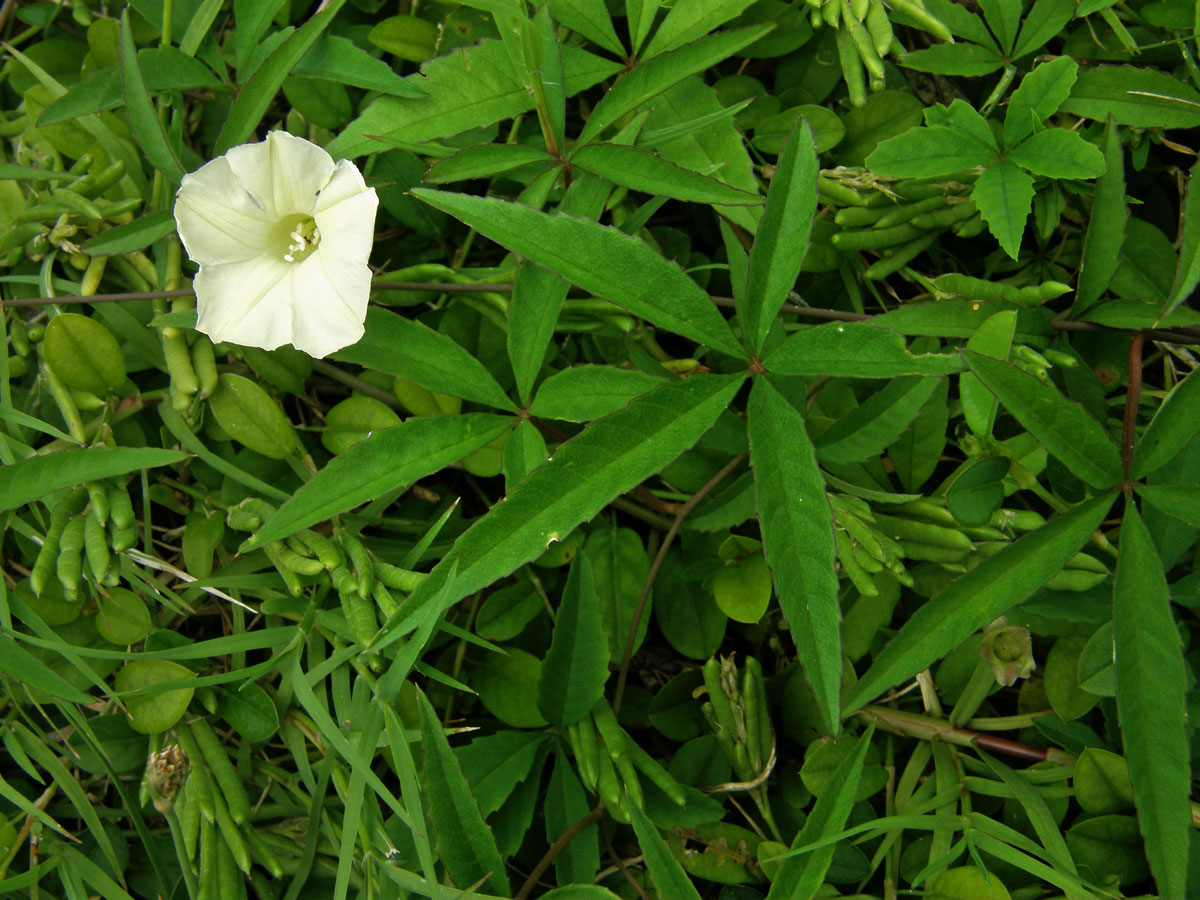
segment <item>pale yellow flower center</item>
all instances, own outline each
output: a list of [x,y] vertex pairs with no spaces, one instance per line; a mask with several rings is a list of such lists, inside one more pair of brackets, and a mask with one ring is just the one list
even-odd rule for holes
[[270,253],[288,263],[298,263],[304,260],[316,249],[320,242],[320,233],[312,216],[298,213],[285,216],[272,227],[268,236],[268,248]]

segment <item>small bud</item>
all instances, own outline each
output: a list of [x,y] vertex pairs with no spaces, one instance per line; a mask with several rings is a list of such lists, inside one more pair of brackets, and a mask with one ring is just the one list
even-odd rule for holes
[[183,786],[190,771],[190,762],[188,756],[178,744],[165,746],[160,752],[150,754],[145,771],[145,780],[152,796],[155,807],[166,816],[173,807],[179,791]]
[[980,653],[992,669],[997,682],[1004,686],[1010,686],[1019,678],[1026,678],[1037,668],[1032,653],[1032,640],[1027,628],[1004,624],[985,631],[979,645]]

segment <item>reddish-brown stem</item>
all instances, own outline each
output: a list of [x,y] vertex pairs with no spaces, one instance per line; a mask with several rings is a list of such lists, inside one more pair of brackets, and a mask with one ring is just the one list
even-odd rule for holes
[[1124,413],[1121,449],[1125,487],[1128,494],[1130,473],[1135,437],[1135,433],[1142,378],[1142,353],[1144,338],[1143,332],[1135,332],[1131,337],[1128,365],[1128,383]]
[[540,878],[558,856],[574,838],[601,819],[605,808],[603,803],[599,803],[589,813],[572,824],[557,838],[530,873],[513,900],[526,900]]

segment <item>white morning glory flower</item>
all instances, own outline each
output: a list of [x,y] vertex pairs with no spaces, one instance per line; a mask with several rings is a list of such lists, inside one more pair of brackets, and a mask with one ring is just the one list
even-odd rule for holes
[[190,257],[201,267],[193,283],[197,297],[197,329],[214,339],[271,350],[288,343],[314,357],[323,357],[362,338],[372,276],[367,263],[373,242],[377,195],[350,161],[337,162],[321,147],[283,131],[272,131],[264,142],[238,146],[183,178],[174,209],[179,236]]

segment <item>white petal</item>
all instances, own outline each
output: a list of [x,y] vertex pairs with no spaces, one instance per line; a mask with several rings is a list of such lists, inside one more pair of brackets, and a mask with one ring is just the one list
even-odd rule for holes
[[265,141],[232,148],[225,156],[243,186],[258,198],[275,219],[293,213],[312,214],[316,196],[328,183],[335,167],[331,156],[319,146],[283,131],[271,131]]
[[202,265],[211,262],[232,262],[251,258],[265,247],[267,232],[272,221],[266,212],[242,186],[225,158],[219,158],[206,164],[195,172],[184,176],[177,196],[174,212],[179,234],[190,258]]
[[344,259],[365,263],[369,257],[374,239],[374,227],[378,203],[378,199],[373,188],[366,188],[358,171],[351,163],[343,161],[326,189],[320,195],[313,215],[321,236],[320,250]]
[[292,345],[318,359],[359,341],[364,332],[364,323],[370,292],[371,272],[364,259],[344,259],[326,251],[324,239],[316,252],[295,269],[295,302]]
[[273,349],[292,340],[293,302],[292,275],[299,268],[264,255],[246,261],[202,267],[194,282],[198,304],[197,330],[207,334],[215,341],[228,341],[242,345]]

